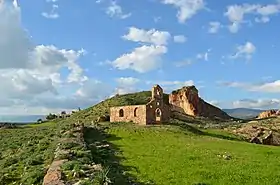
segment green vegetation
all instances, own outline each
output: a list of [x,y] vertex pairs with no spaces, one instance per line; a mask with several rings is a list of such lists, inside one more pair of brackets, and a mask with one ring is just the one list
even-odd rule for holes
[[[279,148],[270,146],[258,145],[247,143],[234,136],[218,130],[198,130],[197,128],[190,126],[184,128],[175,126],[160,126],[140,127],[124,124],[125,125],[110,126],[107,132],[107,140],[111,147],[107,154],[103,152],[102,155],[105,162],[115,167],[109,174],[113,177],[119,177],[114,184],[125,184],[117,168],[125,170],[127,175],[137,180],[138,183],[147,184],[161,184],[159,185],[180,184],[245,184],[268,184],[275,185],[280,183],[280,176],[278,172],[280,168],[277,164],[279,160],[280,152]],[[90,137],[96,137],[96,135],[91,134]],[[117,155],[112,155],[112,153],[117,153]]]
[[[99,116],[108,116],[110,107],[115,106],[145,104],[150,101],[151,91],[144,91],[138,93],[123,95],[117,95],[94,106],[84,110],[80,110],[74,113],[70,117],[63,119],[55,119],[50,122],[21,126],[11,129],[0,129],[0,185],[23,184],[21,185],[41,184],[50,164],[54,160],[61,160],[65,159],[69,160],[61,165],[64,181],[75,183],[79,181],[81,185],[102,185],[109,183],[118,185],[135,184],[144,185],[153,184],[162,185],[177,184],[196,185],[253,184],[264,184],[275,185],[280,183],[280,176],[278,172],[280,168],[278,164],[280,153],[279,147],[251,144],[244,141],[242,137],[231,134],[222,128],[232,130],[240,127],[242,123],[234,122],[224,122],[202,118],[186,117],[184,121],[172,120],[167,125],[149,126],[144,127],[126,123],[106,123],[92,124]],[[261,125],[269,125],[275,130],[279,130],[278,125],[271,124],[280,120],[258,120]],[[74,127],[72,123],[84,123],[86,128],[80,130]],[[168,104],[168,95],[164,94],[164,101]],[[59,145],[59,152],[53,153]]]
[[57,115],[50,113],[48,113],[50,114],[46,116],[46,120],[53,120],[57,118]]
[[55,147],[55,143],[56,137],[55,138],[56,131],[55,127],[49,125],[46,127],[21,127],[14,129],[0,129],[0,140],[1,138],[0,147],[1,148],[0,155],[0,185],[6,185],[13,184],[14,181],[17,184],[41,184],[46,171],[48,166],[52,161]]

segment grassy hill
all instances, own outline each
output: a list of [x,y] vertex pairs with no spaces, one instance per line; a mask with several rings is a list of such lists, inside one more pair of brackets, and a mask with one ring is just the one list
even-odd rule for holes
[[[93,106],[76,113],[72,115],[71,119],[69,120],[74,121],[81,120],[85,122],[90,122],[96,120],[99,116],[108,115],[109,115],[110,107],[114,106],[135,105],[140,105],[145,104],[149,102],[151,97],[151,91],[143,91],[141,92],[133,93],[122,95],[118,95],[103,101]],[[164,94],[164,102],[168,104],[168,94]]]
[[[106,100],[92,107],[75,113],[69,118],[52,122],[22,126],[15,129],[0,129],[0,185],[23,184],[41,184],[50,164],[55,156],[55,150],[58,143],[63,140],[62,135],[75,136],[67,131],[70,124],[79,120],[85,124],[83,139],[87,150],[82,150],[78,147],[69,143],[65,146],[72,152],[70,156],[67,156],[69,161],[63,166],[64,178],[69,180],[86,179],[87,183],[79,183],[82,185],[105,184],[99,180],[96,184],[84,174],[88,164],[101,164],[105,170],[98,178],[110,180],[114,185],[127,185],[131,184],[146,185],[167,185],[172,184],[179,185],[183,184],[190,185],[222,185],[226,184],[233,185],[246,184],[250,185],[261,184],[268,184],[273,185],[280,184],[280,165],[275,165],[279,160],[280,152],[279,147],[252,144],[247,142],[241,137],[228,132],[220,127],[206,127],[207,124],[211,125],[214,121],[201,118],[191,118],[185,121],[172,120],[164,125],[152,126],[139,126],[127,123],[101,123],[92,125],[91,121],[102,115],[108,115],[110,106],[146,104],[151,96],[150,90],[137,93],[116,96]],[[164,101],[168,103],[168,95],[164,94]],[[73,158],[72,154],[79,155],[79,159]],[[215,125],[223,124],[216,120]],[[280,119],[272,119],[277,123]],[[266,123],[271,120],[265,120]]]

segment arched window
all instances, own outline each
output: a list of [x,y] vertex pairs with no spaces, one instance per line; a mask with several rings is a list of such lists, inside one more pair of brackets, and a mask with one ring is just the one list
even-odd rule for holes
[[156,109],[156,117],[161,117],[161,110],[160,109]]
[[125,110],[121,109],[119,111],[119,117],[124,117],[124,111]]
[[137,114],[138,108],[135,108],[134,111],[134,117],[137,117]]

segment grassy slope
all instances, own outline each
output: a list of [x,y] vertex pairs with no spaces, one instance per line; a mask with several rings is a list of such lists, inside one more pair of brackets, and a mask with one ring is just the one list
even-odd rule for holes
[[[87,143],[91,150],[93,159],[97,162],[102,162],[104,166],[110,167],[110,177],[114,180],[115,184],[123,185],[132,183],[126,182],[131,176],[143,185],[150,184],[147,182],[153,182],[158,185],[171,184],[267,184],[271,185],[280,183],[280,176],[278,172],[280,168],[278,164],[280,151],[277,147],[250,144],[237,140],[239,139],[220,130],[206,130],[200,131],[193,127],[185,125],[177,126],[139,127],[126,124],[119,125],[110,125],[108,130],[104,133],[88,128],[85,135]],[[51,161],[56,141],[56,134],[59,130],[58,125],[62,127],[72,122],[80,120],[87,124],[98,117],[109,113],[109,107],[114,106],[144,104],[148,102],[151,95],[150,90],[138,93],[130,94],[111,98],[94,106],[76,113],[69,118],[61,121],[57,124],[49,123],[44,123],[40,125],[31,125],[20,129],[0,130],[0,155],[0,184],[10,184],[2,179],[12,178],[18,182],[25,182],[22,184],[41,184],[44,173]],[[109,142],[111,148],[97,149],[92,144],[103,140]],[[224,154],[226,151],[232,158],[228,160],[218,156]],[[125,173],[120,173],[119,168],[123,169]],[[169,100],[165,95],[165,101]]]
[[[109,99],[103,101],[94,106],[73,114],[72,118],[68,120],[74,121],[81,120],[85,122],[90,121],[88,122],[96,120],[99,116],[108,115],[109,115],[109,111],[110,107],[114,106],[135,105],[140,105],[148,103],[150,99],[151,95],[151,91],[141,91],[143,92],[134,93],[123,95],[115,96]],[[165,103],[168,103],[168,95],[164,93],[164,99]]]
[[20,127],[16,129],[0,129],[0,140],[1,138],[0,147],[1,148],[0,155],[0,185],[8,185],[13,183],[11,182],[16,182],[16,184],[41,184],[46,171],[48,165],[52,162],[54,149],[55,149],[55,142],[56,128],[54,123],[45,123],[47,124],[38,125],[31,127],[26,126]]
[[[232,138],[230,137],[222,137],[226,135],[220,131],[211,132],[207,131],[202,134],[193,133],[189,131],[183,131],[174,126],[152,127],[140,127],[123,125],[111,127],[108,132],[111,136],[108,139],[115,148],[123,152],[118,156],[123,158],[121,164],[126,167],[131,175],[135,177],[144,184],[149,184],[146,182],[153,182],[161,185],[178,184],[222,184],[250,184],[254,185],[259,184],[266,184],[275,185],[280,183],[280,176],[279,174],[280,166],[275,164],[279,162],[280,150],[276,147],[251,144],[241,141],[228,140],[219,138]],[[231,156],[230,161],[218,156],[226,153]]]

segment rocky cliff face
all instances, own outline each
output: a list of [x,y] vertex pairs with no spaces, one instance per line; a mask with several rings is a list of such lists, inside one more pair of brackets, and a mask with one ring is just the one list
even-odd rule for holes
[[212,118],[231,119],[231,117],[220,109],[206,102],[198,96],[198,91],[195,86],[188,86],[172,92],[169,96],[169,103],[171,107],[171,110],[174,111],[184,113],[193,116],[199,116]]
[[280,115],[280,111],[278,110],[279,111],[275,110],[268,110],[266,111],[265,111],[259,114],[257,118],[260,119],[267,118]]

